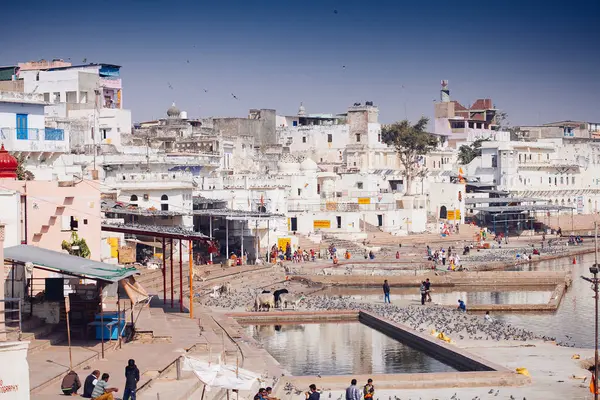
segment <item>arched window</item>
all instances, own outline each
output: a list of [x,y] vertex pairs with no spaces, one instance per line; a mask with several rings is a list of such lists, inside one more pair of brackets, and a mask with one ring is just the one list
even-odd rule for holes
[[259,206],[258,208],[258,212],[262,213],[266,213],[266,207],[264,206]]
[[161,197],[161,201],[166,201],[168,200],[168,196],[165,194],[164,193]]
[[138,199],[137,195],[133,194],[132,196],[131,194],[130,201],[133,202],[137,202],[138,200]]
[[167,201],[168,201],[168,196],[165,194],[164,193],[161,197],[161,202],[163,202],[161,205],[161,210],[164,211],[168,211],[169,207],[168,203],[163,203]]
[[439,214],[440,219],[446,219],[447,217],[447,210],[446,206],[441,206],[440,211],[440,216]]

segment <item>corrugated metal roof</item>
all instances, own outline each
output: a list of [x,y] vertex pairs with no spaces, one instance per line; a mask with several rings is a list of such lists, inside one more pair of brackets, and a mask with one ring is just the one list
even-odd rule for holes
[[10,247],[4,249],[4,258],[20,263],[25,263],[30,262],[37,266],[42,267],[66,274],[96,280],[100,280],[110,282],[117,282],[139,272],[134,268],[127,268],[116,265],[109,264],[50,250],[30,245],[18,245]]
[[505,206],[479,207],[475,207],[471,208],[472,210],[491,213],[496,212],[509,213],[507,212],[518,213],[525,211],[544,211],[567,210],[573,210],[574,207],[554,205],[540,205],[536,204],[534,205]]
[[525,198],[527,197],[518,198],[469,198],[465,199],[465,204],[474,204],[497,203],[502,203],[525,202],[534,202],[532,201],[549,202],[545,199],[535,198]]

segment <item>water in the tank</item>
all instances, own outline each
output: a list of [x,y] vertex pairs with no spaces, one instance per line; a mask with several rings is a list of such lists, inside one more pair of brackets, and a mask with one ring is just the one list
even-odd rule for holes
[[246,327],[247,333],[260,343],[289,373],[296,376],[317,375],[338,375],[442,372],[456,371],[455,369],[380,332],[358,322],[311,323],[276,325],[250,325]]

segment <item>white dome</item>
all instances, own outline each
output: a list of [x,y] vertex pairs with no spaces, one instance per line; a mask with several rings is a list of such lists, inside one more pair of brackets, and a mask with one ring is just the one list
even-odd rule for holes
[[318,165],[312,159],[308,158],[307,158],[301,163],[300,164],[300,169],[303,171],[317,171],[318,169]]

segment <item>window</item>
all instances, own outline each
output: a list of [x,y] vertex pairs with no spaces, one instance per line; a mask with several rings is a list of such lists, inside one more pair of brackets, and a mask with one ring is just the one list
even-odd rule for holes
[[291,123],[293,124],[291,125],[295,127],[298,126],[298,121],[294,121]]
[[29,133],[28,126],[28,114],[16,114],[16,133],[17,139],[21,140],[25,140],[29,139],[28,134]]
[[131,202],[138,201],[138,199],[137,195],[133,194],[132,196],[131,194],[130,200]]
[[332,143],[332,134],[328,134],[327,137],[327,139],[328,143]]
[[60,92],[54,92],[53,95],[53,102],[56,103],[60,103],[61,99]]
[[574,185],[575,183],[575,179],[574,175],[571,179],[571,184]]
[[561,176],[560,181],[561,185],[564,184],[564,177]]
[[552,177],[549,177],[549,184],[553,183],[552,182]]
[[300,188],[297,189],[298,196],[301,196],[302,192],[302,189]]
[[363,182],[357,182],[357,188],[359,189],[363,189]]
[[361,140],[361,135],[359,134],[354,135],[356,136],[356,142],[360,142]]
[[38,72],[36,75],[36,81],[39,81],[39,77],[40,73]]
[[320,194],[321,192],[321,188],[320,184],[317,184],[317,194]]
[[381,134],[378,134],[378,142],[381,142]]
[[492,169],[493,168],[497,168],[497,155],[492,155],[491,162]]
[[323,158],[320,158],[320,162],[322,163],[323,162]]
[[107,138],[107,129],[101,129],[101,138],[102,140],[106,140]]
[[169,205],[167,204],[161,204],[161,211],[168,211],[168,209]]
[[307,141],[307,140],[306,136],[303,136],[302,139],[302,143],[306,143]]
[[547,156],[547,160],[551,159],[550,158],[550,154],[548,152]]
[[161,201],[168,201],[168,196],[165,194],[164,193],[161,197]]
[[48,102],[49,104],[50,100],[50,93],[44,93],[44,102]]

